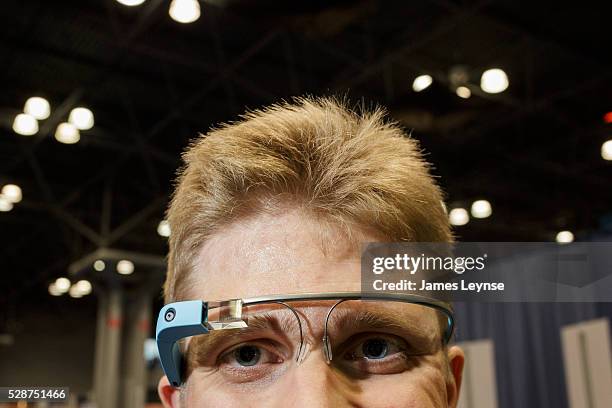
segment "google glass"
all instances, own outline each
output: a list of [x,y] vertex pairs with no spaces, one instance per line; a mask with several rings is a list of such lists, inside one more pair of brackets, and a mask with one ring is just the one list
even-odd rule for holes
[[[206,335],[214,337],[215,333],[231,329],[238,333],[263,327],[262,321],[282,312],[297,323],[296,327],[299,334],[299,346],[295,355],[298,362],[304,350],[303,322],[298,310],[306,304],[325,302],[330,308],[324,316],[323,349],[326,361],[330,364],[335,353],[331,340],[340,333],[356,332],[369,334],[368,340],[360,340],[359,347],[354,346],[338,351],[354,359],[375,359],[384,357],[391,347],[413,356],[431,353],[433,333],[440,332],[437,342],[446,345],[451,339],[454,328],[454,316],[450,304],[416,295],[383,293],[337,292],[332,293],[315,293],[265,296],[212,302],[199,300],[180,301],[165,305],[159,313],[156,329],[156,339],[162,367],[171,385],[175,387],[181,386],[185,380],[185,360],[180,340],[193,336]],[[257,357],[257,350],[252,347],[234,353],[241,364],[250,365]],[[390,347],[389,341],[380,339],[392,335],[402,340],[393,340]],[[431,324],[431,311],[438,317],[435,325]],[[379,332],[383,334],[377,337],[370,334]]]

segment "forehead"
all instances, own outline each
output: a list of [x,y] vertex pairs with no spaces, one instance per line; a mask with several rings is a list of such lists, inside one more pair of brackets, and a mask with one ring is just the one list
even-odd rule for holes
[[192,284],[187,294],[188,298],[223,299],[259,296],[269,294],[344,291],[360,291],[360,242],[372,242],[378,240],[375,234],[354,226],[351,232],[354,240],[349,240],[339,228],[331,228],[328,223],[322,223],[303,210],[296,208],[273,213],[264,213],[235,221],[218,231],[202,244],[192,271]]

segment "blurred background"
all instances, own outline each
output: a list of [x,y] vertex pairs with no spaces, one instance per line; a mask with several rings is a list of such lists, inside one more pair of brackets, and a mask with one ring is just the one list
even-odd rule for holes
[[[128,407],[157,406],[156,384],[161,374],[155,355],[154,322],[162,302],[160,288],[165,272],[166,239],[171,233],[163,218],[182,151],[193,136],[246,111],[303,94],[346,96],[352,103],[381,104],[422,144],[447,195],[447,208],[458,239],[468,241],[611,241],[612,227],[612,69],[610,11],[599,4],[501,1],[426,1],[140,0],[42,1],[4,0],[0,6],[0,85],[0,386],[38,385],[71,387],[69,406]],[[611,304],[458,305],[458,338],[469,351],[462,407],[605,407],[611,396],[609,331]],[[588,339],[589,347],[578,363],[571,361],[573,335]],[[587,363],[604,359],[603,374]]]

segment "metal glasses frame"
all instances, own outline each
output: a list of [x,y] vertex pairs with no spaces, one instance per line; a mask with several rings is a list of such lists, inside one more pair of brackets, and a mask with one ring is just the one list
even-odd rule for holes
[[[190,300],[171,303],[164,306],[159,313],[156,328],[156,339],[161,365],[171,385],[177,388],[183,384],[182,371],[183,360],[178,343],[180,339],[191,336],[205,334],[212,330],[239,327],[231,324],[215,326],[208,321],[209,304],[218,303],[199,300]],[[231,303],[239,309],[243,306],[271,303],[278,303],[287,306],[285,302],[320,300],[339,300],[328,313],[327,320],[333,309],[341,302],[351,300],[381,300],[423,305],[441,311],[447,317],[448,325],[443,337],[444,344],[448,343],[452,337],[455,324],[453,311],[449,304],[444,302],[417,295],[409,294],[346,292],[331,292],[329,293],[312,293],[277,295],[271,295],[240,299],[232,299],[222,303]],[[327,360],[331,361],[331,351],[329,343],[324,336],[324,349]]]

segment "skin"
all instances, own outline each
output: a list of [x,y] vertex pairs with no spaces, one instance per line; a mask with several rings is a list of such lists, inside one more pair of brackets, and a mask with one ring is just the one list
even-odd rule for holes
[[[263,345],[261,363],[271,374],[257,380],[235,383],[236,373],[253,372],[238,363],[230,351],[219,366],[217,358],[207,358],[189,370],[186,385],[180,390],[171,386],[165,376],[159,382],[158,391],[164,407],[286,407],[392,407],[423,408],[456,407],[464,361],[463,351],[458,346],[439,347],[432,353],[405,364],[399,363],[401,370],[390,374],[361,376],[352,374],[344,365],[352,365],[340,356],[335,356],[333,364],[326,364],[321,344],[324,317],[332,303],[300,304],[298,309],[304,323],[307,348],[303,361],[298,365],[288,351],[296,343],[295,334],[288,330],[284,336],[277,335],[278,346]],[[195,283],[185,298],[210,300],[305,292],[360,291],[360,256],[358,246],[352,244],[340,233],[322,225],[300,208],[288,208],[274,213],[262,213],[235,221],[203,243],[194,269]],[[381,241],[376,233],[355,228],[356,237],[359,242]],[[435,318],[421,313],[419,326],[432,328],[427,333],[435,333]],[[198,339],[189,344],[190,350],[197,350]]]

